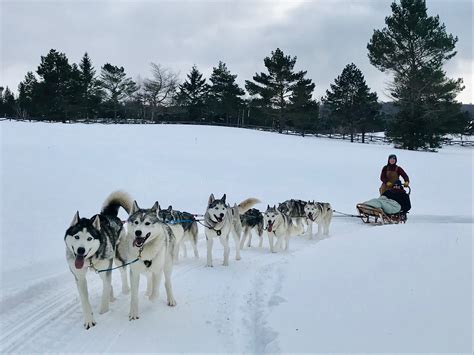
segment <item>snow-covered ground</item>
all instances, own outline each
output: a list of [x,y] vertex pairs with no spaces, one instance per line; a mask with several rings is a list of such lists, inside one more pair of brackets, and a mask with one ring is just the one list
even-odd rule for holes
[[[222,352],[378,352],[433,352],[472,353],[473,158],[471,149],[450,147],[434,153],[393,150],[388,146],[355,144],[319,138],[288,136],[242,129],[169,125],[74,125],[1,122],[1,181],[1,239],[0,352],[111,352]],[[101,284],[95,273],[89,276],[90,298],[98,325],[87,331],[82,327],[82,313],[74,280],[65,263],[63,236],[77,209],[84,217],[97,213],[105,197],[114,189],[126,190],[144,207],[150,207],[157,199],[161,205],[203,214],[210,192],[219,197],[226,192],[229,202],[239,202],[248,197],[258,197],[262,202],[258,209],[292,198],[329,201],[338,212],[355,213],[355,203],[377,196],[380,171],[390,153],[396,153],[400,164],[411,178],[413,208],[406,225],[372,227],[354,218],[334,217],[329,238],[308,240],[297,236],[290,241],[290,251],[270,254],[266,238],[262,249],[254,236],[252,248],[244,248],[240,262],[231,258],[229,267],[222,266],[222,247],[214,242],[215,268],[205,268],[205,238],[201,229],[199,243],[200,259],[182,258],[174,268],[173,283],[177,307],[167,307],[162,292],[158,301],[152,304],[144,295],[145,281],[141,281],[140,320],[128,321],[129,295],[118,294],[108,313],[98,314]],[[120,291],[120,279],[117,271],[112,279],[116,291]]]

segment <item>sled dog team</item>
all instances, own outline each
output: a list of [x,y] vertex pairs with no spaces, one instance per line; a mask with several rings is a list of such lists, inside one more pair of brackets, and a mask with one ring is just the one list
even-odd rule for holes
[[[122,284],[122,293],[131,293],[129,320],[139,319],[138,303],[139,275],[144,273],[147,278],[147,289],[146,294],[152,302],[157,299],[161,278],[164,273],[168,307],[176,305],[171,280],[173,264],[178,258],[180,245],[186,257],[185,241],[190,241],[193,248],[195,257],[199,257],[197,248],[198,230],[197,222],[193,214],[173,210],[171,205],[166,209],[162,209],[157,201],[150,209],[142,208],[125,193],[118,191],[113,193],[105,200],[100,213],[90,218],[81,218],[78,211],[65,234],[66,256],[69,267],[75,278],[84,317],[84,326],[87,330],[96,324],[89,300],[86,274],[89,268],[99,274],[103,283],[103,288],[99,313],[106,313],[109,309],[109,302],[114,300],[111,278],[113,268],[118,268],[121,274]],[[258,234],[260,248],[263,242],[263,229],[267,231],[271,253],[281,249],[288,250],[290,237],[304,233],[304,222],[308,225],[307,236],[312,239],[313,223],[318,224],[318,234],[328,234],[332,216],[331,204],[311,201],[289,200],[273,207],[267,206],[267,210],[263,213],[252,207],[261,201],[255,198],[249,198],[231,207],[226,201],[226,195],[217,200],[211,193],[203,221],[207,244],[207,267],[213,267],[212,250],[214,239],[218,238],[224,247],[224,258],[223,265],[229,265],[229,235],[233,236],[236,251],[235,260],[241,260],[240,252],[248,238],[247,246],[251,247],[252,229]],[[117,216],[120,206],[128,213],[127,229]],[[126,266],[130,266],[130,289],[126,270]]]

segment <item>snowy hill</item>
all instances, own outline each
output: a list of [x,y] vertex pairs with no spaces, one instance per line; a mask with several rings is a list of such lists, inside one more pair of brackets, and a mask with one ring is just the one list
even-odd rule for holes
[[[438,153],[395,151],[388,146],[354,144],[318,138],[289,136],[232,128],[167,125],[73,125],[1,122],[1,247],[0,352],[59,352],[203,352],[435,352],[470,353],[472,348],[472,274],[473,180],[472,149],[447,147]],[[214,268],[205,268],[205,233],[200,229],[199,243],[200,259],[182,258],[173,270],[173,285],[178,307],[167,307],[162,286],[159,300],[152,304],[144,295],[145,281],[141,278],[140,320],[128,321],[129,295],[120,294],[119,272],[112,274],[117,298],[107,314],[98,314],[101,289],[100,279],[92,273],[88,279],[91,302],[98,325],[87,331],[82,327],[82,313],[74,280],[66,265],[63,236],[77,209],[86,217],[98,212],[105,197],[113,190],[124,189],[143,207],[150,207],[157,199],[162,206],[203,214],[210,192],[219,197],[226,192],[229,203],[239,202],[248,197],[261,199],[260,210],[290,198],[329,201],[338,212],[355,213],[355,204],[377,196],[380,171],[390,153],[396,153],[400,164],[410,175],[413,207],[406,225],[371,227],[354,218],[334,217],[329,238],[308,240],[297,236],[290,241],[290,252],[269,253],[267,236],[261,249],[254,235],[252,248],[244,248],[240,262],[233,258],[234,245],[232,240],[230,266],[223,267],[221,243],[214,243]]]

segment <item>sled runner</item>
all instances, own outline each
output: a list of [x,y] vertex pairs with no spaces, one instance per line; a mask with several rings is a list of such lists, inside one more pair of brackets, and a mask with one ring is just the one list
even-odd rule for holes
[[380,208],[375,208],[361,203],[356,205],[359,215],[361,219],[364,223],[378,225],[387,224],[391,224],[406,223],[407,219],[406,213],[402,212],[397,213],[393,214],[387,214]]
[[[387,203],[384,203],[383,207],[387,209],[385,211],[380,207],[376,207],[368,205],[371,201],[366,202],[368,203],[360,203],[356,205],[357,211],[359,212],[359,216],[364,223],[377,225],[386,224],[391,224],[406,223],[407,219],[407,213],[401,210],[395,213],[389,213],[385,212],[390,209],[387,208]],[[390,201],[396,204],[400,207],[397,203],[392,200],[386,199],[385,201]],[[410,195],[411,191],[410,187],[408,187],[408,195]]]

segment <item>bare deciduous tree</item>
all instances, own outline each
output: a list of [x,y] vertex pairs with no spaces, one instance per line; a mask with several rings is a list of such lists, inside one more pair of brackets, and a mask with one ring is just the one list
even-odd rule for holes
[[178,74],[164,67],[159,64],[151,63],[152,79],[145,79],[143,83],[143,89],[146,102],[149,104],[151,111],[151,118],[153,121],[157,107],[161,106],[165,106],[171,102],[172,97],[176,90],[178,83]]

